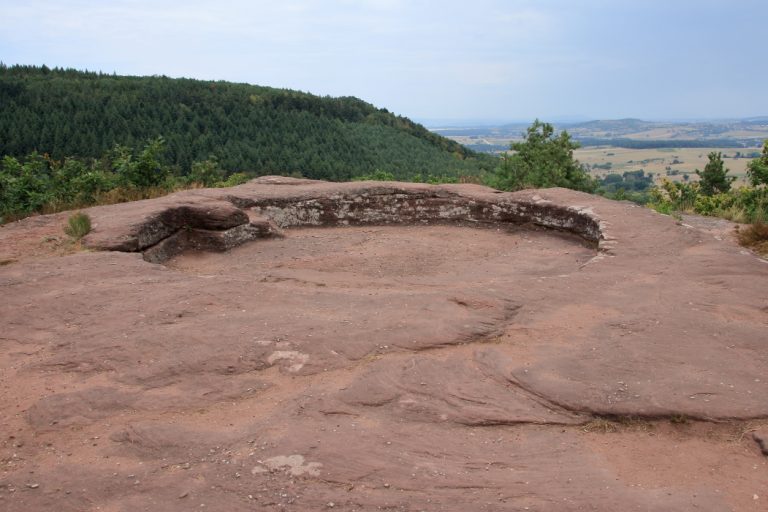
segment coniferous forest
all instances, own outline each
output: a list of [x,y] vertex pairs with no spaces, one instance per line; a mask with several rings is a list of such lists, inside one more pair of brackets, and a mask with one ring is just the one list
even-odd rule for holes
[[138,149],[161,136],[164,141],[162,160],[183,175],[190,171],[194,162],[214,158],[227,173],[245,172],[255,175],[295,173],[311,178],[341,181],[377,172],[390,174],[399,179],[427,179],[429,175],[448,176],[474,175],[494,165],[493,159],[476,154],[455,142],[432,133],[420,125],[353,97],[321,97],[302,92],[244,84],[158,77],[133,77],[36,66],[7,66],[0,64],[0,155],[21,158],[35,151],[56,160],[72,157],[100,158],[117,145]]

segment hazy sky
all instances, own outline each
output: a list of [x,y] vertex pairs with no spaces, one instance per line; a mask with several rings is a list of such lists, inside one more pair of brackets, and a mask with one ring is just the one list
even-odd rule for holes
[[651,119],[735,117],[768,115],[768,76],[766,27],[768,0],[511,0],[437,1],[415,0],[275,0],[271,1],[153,0],[0,0],[0,59],[7,64],[38,64],[130,74],[221,79],[302,90],[323,95],[353,95],[406,116],[421,119],[476,119],[503,120],[637,117]]

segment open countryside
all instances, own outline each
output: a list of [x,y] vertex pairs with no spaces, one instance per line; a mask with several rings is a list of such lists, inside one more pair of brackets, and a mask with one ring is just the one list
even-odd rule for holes
[[674,181],[689,179],[698,180],[695,170],[703,170],[708,160],[707,155],[712,152],[721,152],[726,166],[730,170],[730,174],[738,178],[734,185],[747,185],[746,174],[748,163],[760,154],[758,149],[737,150],[730,148],[672,148],[634,149],[611,147],[584,147],[576,150],[573,156],[590,169],[590,173],[596,177],[604,177],[609,174],[620,174],[630,171],[643,170],[646,174],[653,173],[655,182],[660,182],[664,177]]

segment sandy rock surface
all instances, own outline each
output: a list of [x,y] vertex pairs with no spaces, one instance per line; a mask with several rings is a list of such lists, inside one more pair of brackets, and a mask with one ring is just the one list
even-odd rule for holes
[[95,227],[80,249],[66,245],[61,231],[66,215],[35,217],[0,229],[0,511],[258,510],[727,511],[767,510],[768,479],[768,264],[724,237],[632,205],[561,189],[501,194],[482,187],[360,183],[338,184],[268,177],[232,189],[190,191],[155,200],[88,209]]

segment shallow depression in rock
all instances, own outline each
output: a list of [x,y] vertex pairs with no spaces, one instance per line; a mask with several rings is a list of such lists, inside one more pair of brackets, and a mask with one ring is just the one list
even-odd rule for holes
[[287,372],[311,373],[376,354],[396,350],[419,350],[493,338],[502,334],[529,300],[531,291],[550,281],[567,286],[568,277],[596,253],[577,239],[544,230],[430,225],[426,226],[380,226],[329,228],[287,229],[285,238],[251,242],[225,253],[185,253],[167,262],[170,268],[197,276],[201,288],[213,286],[234,296],[244,295],[240,312],[226,314],[230,325],[242,325],[240,332],[257,332],[270,364],[278,364]]
[[461,226],[388,226],[292,229],[286,231],[285,238],[258,240],[225,253],[189,252],[171,259],[167,264],[171,268],[200,275],[234,275],[261,280],[307,280],[326,286],[357,279],[360,286],[386,286],[387,282],[397,281],[435,283],[439,278],[446,281],[439,284],[446,286],[462,282],[477,284],[515,278],[557,277],[575,270],[595,255],[595,250],[584,245],[577,237],[550,231],[503,227],[472,228]]
[[501,335],[523,308],[530,306],[531,291],[553,282],[565,289],[570,275],[596,253],[577,239],[542,230],[433,226],[385,226],[288,229],[285,238],[251,242],[226,253],[186,253],[168,261],[168,267],[196,276],[202,289],[211,285],[234,296],[245,295],[240,313],[228,313],[229,322],[242,324],[247,332],[256,328],[265,350],[275,350],[267,362],[281,365],[284,371],[307,373],[392,350],[419,350],[489,339]]

